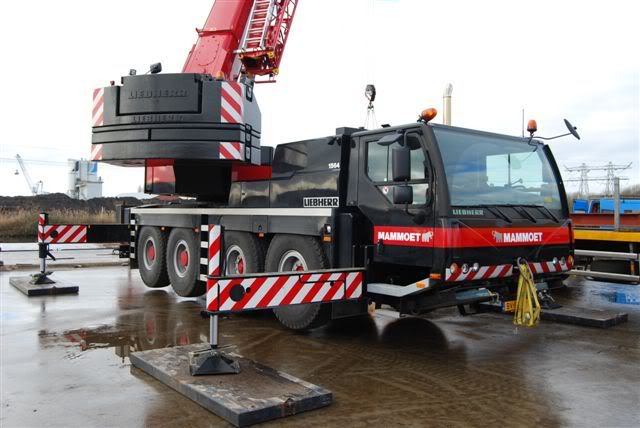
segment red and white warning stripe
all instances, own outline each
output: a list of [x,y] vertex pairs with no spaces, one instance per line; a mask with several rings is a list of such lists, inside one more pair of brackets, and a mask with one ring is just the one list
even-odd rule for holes
[[508,277],[513,275],[513,266],[510,264],[503,264],[505,265],[483,266],[476,271],[469,269],[465,274],[460,267],[453,272],[448,267],[446,271],[445,281],[461,281],[482,280],[486,280],[496,278]]
[[221,123],[243,123],[243,85],[236,82],[222,82],[221,87]]
[[42,243],[56,243],[60,244],[67,243],[87,243],[87,225],[38,225],[38,241]]
[[43,213],[39,213],[38,224],[38,233],[37,231],[38,242],[41,242],[41,236],[43,236],[44,232],[44,228],[47,223],[47,214]]
[[104,123],[104,88],[98,88],[93,91],[93,102],[92,119],[92,123],[94,127],[98,126],[102,126]]
[[568,271],[572,269],[571,262],[569,261],[562,263],[559,262],[555,263],[552,261],[546,261],[541,262],[529,262],[529,268],[533,274],[540,274],[561,272]]
[[244,144],[237,142],[219,142],[219,159],[238,160],[244,160],[244,155],[243,157],[244,149]]
[[327,272],[311,274],[283,274],[271,276],[262,276],[242,278],[210,280],[207,293],[207,311],[239,311],[251,309],[262,309],[292,305],[362,298],[363,290],[363,272]]
[[210,276],[220,276],[220,269],[222,253],[221,254],[222,233],[221,226],[211,224],[209,225],[203,225],[203,230],[208,229],[208,241],[203,243],[207,249],[207,259],[201,259],[201,263],[206,263],[206,270],[207,276],[203,274],[200,275],[200,281],[206,281],[207,290],[209,290],[213,285],[214,280],[207,278]]
[[217,225],[209,225],[209,232],[208,265],[208,274],[212,276],[219,276],[220,274],[221,243],[221,226]]
[[90,160],[94,161],[98,161],[102,160],[102,156],[103,146],[102,144],[92,144],[91,149],[91,151]]

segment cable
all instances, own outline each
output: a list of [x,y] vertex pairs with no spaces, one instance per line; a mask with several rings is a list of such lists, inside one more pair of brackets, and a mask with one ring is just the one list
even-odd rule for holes
[[367,129],[374,129],[378,128],[378,124],[376,116],[374,107],[372,103],[370,103],[367,109],[367,113],[364,124],[364,128]]

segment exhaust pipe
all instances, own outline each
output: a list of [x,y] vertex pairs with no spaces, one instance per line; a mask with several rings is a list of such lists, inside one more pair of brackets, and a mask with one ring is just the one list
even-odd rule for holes
[[451,100],[453,88],[452,84],[449,83],[445,88],[443,96],[443,124],[451,126]]

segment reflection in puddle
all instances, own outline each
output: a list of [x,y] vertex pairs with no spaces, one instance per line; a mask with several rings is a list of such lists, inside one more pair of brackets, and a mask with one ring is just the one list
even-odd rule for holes
[[39,332],[41,344],[46,346],[46,342],[52,340],[57,341],[62,340],[83,351],[93,349],[113,347],[116,354],[123,359],[133,352],[203,342],[208,342],[208,325],[200,316],[201,307],[196,301],[184,301],[176,302],[176,297],[162,290],[153,290],[140,295],[120,296],[119,305],[122,310],[118,316],[114,325],[105,325],[64,331],[59,334],[44,330]]
[[640,293],[634,293],[623,291],[616,291],[611,295],[610,300],[615,303],[624,304],[636,305],[640,305]]

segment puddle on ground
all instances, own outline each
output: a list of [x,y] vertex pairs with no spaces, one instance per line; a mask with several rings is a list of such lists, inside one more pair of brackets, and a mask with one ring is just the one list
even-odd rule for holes
[[41,346],[45,348],[62,343],[81,353],[88,350],[104,348],[115,348],[115,354],[124,360],[132,352],[204,342],[208,342],[208,323],[204,322],[200,315],[201,307],[196,301],[178,301],[174,295],[161,290],[153,290],[140,295],[127,296],[119,299],[119,305],[122,309],[113,325],[101,325],[57,332],[42,330],[38,334]]
[[612,302],[622,304],[636,305],[640,305],[640,293],[635,293],[619,291],[615,291],[617,292],[612,293],[609,298]]

